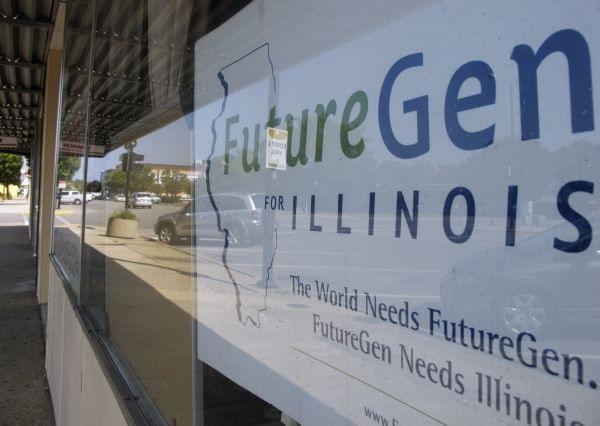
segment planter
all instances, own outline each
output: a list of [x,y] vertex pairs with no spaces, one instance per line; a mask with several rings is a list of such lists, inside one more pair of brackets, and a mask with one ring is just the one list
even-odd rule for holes
[[107,235],[111,237],[126,238],[135,238],[138,233],[138,222],[137,220],[117,218],[110,218],[108,222],[107,229]]

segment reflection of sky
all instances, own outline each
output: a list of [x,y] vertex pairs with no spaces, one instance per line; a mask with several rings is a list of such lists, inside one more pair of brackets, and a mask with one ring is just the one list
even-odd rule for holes
[[[144,155],[145,159],[140,163],[170,164],[168,165],[192,165],[192,152],[190,132],[187,126],[185,118],[183,117],[137,140],[137,145],[134,152]],[[113,168],[120,163],[119,156],[127,151],[123,146],[112,151],[102,158],[94,158],[90,157],[88,163],[88,181],[95,180],[100,180],[100,176],[102,171]],[[81,179],[84,171],[80,169],[73,179]]]
[[[583,3],[575,12],[566,4],[552,4],[545,8],[543,20],[535,21],[535,27],[526,22],[527,16],[536,16],[536,5],[532,3],[482,2],[469,5],[469,15],[482,17],[464,22],[461,16],[465,11],[460,7],[451,8],[435,4],[407,16],[399,15],[391,2],[387,6],[397,17],[357,38],[352,34],[332,45],[318,42],[340,31],[342,23],[334,22],[305,38],[288,38],[285,30],[269,38],[270,52],[278,78],[278,94],[270,100],[278,105],[278,115],[283,120],[288,112],[298,120],[303,109],[309,109],[308,152],[312,163],[316,128],[315,105],[337,100],[337,113],[328,123],[328,129],[336,131],[347,99],[355,90],[365,90],[369,100],[368,118],[350,137],[365,137],[366,150],[371,152],[377,161],[412,162],[395,158],[386,150],[379,133],[377,110],[381,83],[390,66],[401,57],[418,52],[423,52],[425,66],[408,70],[398,78],[392,94],[391,113],[395,134],[403,143],[410,144],[416,140],[415,113],[402,113],[402,101],[425,95],[429,96],[430,151],[420,158],[435,163],[459,163],[474,154],[454,147],[446,132],[443,111],[448,82],[458,67],[468,61],[483,60],[493,69],[497,87],[496,104],[458,114],[465,129],[474,131],[496,124],[495,145],[507,138],[520,139],[519,106],[516,63],[510,59],[512,48],[524,42],[536,49],[551,33],[564,28],[575,28],[587,38],[592,56],[592,70],[600,69],[599,57],[595,53],[593,42],[598,39],[596,27],[585,24],[583,17],[592,14]],[[241,114],[232,134],[241,149],[243,126],[253,130],[256,123],[264,124],[268,115],[270,69],[265,51],[260,50],[248,58],[228,68],[224,74],[230,86],[230,94],[224,115],[216,122],[218,138],[216,155],[223,154],[226,117]],[[564,55],[552,54],[539,68],[540,122],[542,144],[553,151],[576,139],[589,138],[589,134],[571,135],[567,70]],[[184,119],[181,119],[138,140],[137,152],[145,155],[145,163],[192,164],[190,138]],[[196,44],[198,77],[208,92],[223,93],[214,71],[232,61],[231,45],[239,33],[220,31],[219,37],[203,38]],[[220,98],[206,105],[201,92],[196,92],[196,134],[199,158],[206,158],[211,141],[210,124],[221,106]],[[102,159],[89,159],[89,179],[99,179],[101,171],[115,166],[124,149],[119,148]],[[461,91],[462,96],[477,92],[480,88],[474,79],[465,83]],[[289,52],[295,49],[303,51],[308,59],[295,65]],[[259,30],[253,39],[245,38],[244,45],[254,48],[265,38]],[[370,4],[352,10],[357,16],[369,14]],[[312,19],[308,10],[294,18],[302,26],[302,20]],[[291,11],[270,7],[265,13],[287,13]],[[593,87],[600,87],[598,72],[593,75]],[[296,124],[294,140],[298,138],[300,129]],[[595,96],[596,111],[600,110],[599,100]],[[223,56],[203,52],[223,52]],[[245,52],[235,52],[234,60]],[[423,22],[427,22],[427,32],[423,30]]]
[[[369,113],[359,131],[364,135],[368,148],[378,160],[399,161],[384,148],[379,132],[377,112],[380,86],[387,71],[396,60],[412,53],[423,52],[425,66],[408,70],[398,78],[392,94],[391,113],[395,134],[403,143],[410,144],[416,140],[416,114],[402,114],[402,101],[425,95],[429,97],[430,152],[420,158],[437,163],[457,163],[473,155],[454,146],[447,135],[443,115],[447,85],[456,69],[468,61],[483,60],[492,68],[496,82],[496,104],[458,114],[464,129],[475,131],[496,124],[495,143],[507,138],[520,139],[520,126],[517,65],[510,58],[513,47],[524,42],[536,50],[542,42],[553,33],[564,28],[575,28],[583,34],[590,46],[593,70],[600,68],[599,56],[594,54],[594,42],[598,39],[596,28],[584,23],[585,7],[592,4],[582,4],[576,12],[567,4],[550,4],[544,11],[544,17],[533,24],[527,22],[528,16],[536,16],[538,12],[536,3],[500,2],[480,2],[468,5],[468,15],[481,17],[466,22],[460,16],[466,12],[462,7],[449,8],[442,5],[435,5],[409,16],[401,17],[393,22],[323,53],[317,39],[336,33],[336,22],[313,37],[290,39],[283,34],[269,40],[272,59],[279,79],[279,92],[275,98],[280,118],[291,112],[298,119],[303,109],[308,108],[310,114],[308,146],[310,152],[314,144],[316,123],[315,106],[333,99],[337,100],[337,112],[334,120],[339,124],[346,100],[355,90],[365,90],[369,99]],[[563,54],[552,54],[539,68],[540,123],[542,144],[553,151],[589,134],[573,135],[571,131],[567,65]],[[269,78],[270,70],[264,52],[259,51],[229,68],[224,73],[230,87],[230,95],[224,115],[217,123],[219,138],[216,155],[223,153],[225,118],[240,114],[234,137],[241,141],[241,130],[245,125],[252,130],[256,122],[266,122],[268,106],[265,102],[257,104],[256,86],[248,87],[248,74],[256,74],[257,67],[263,70],[259,79]],[[228,63],[232,44],[227,32],[223,31],[208,44],[202,39],[197,44],[199,70],[213,70]],[[306,43],[314,45],[312,57],[297,65],[281,63],[286,51],[297,49],[306,51]],[[214,117],[221,101],[206,106],[197,98],[198,116],[204,118]],[[462,85],[461,96],[479,92],[479,84],[473,79]],[[210,125],[210,121],[198,125],[196,132],[202,140]],[[245,44],[255,47],[263,41],[259,30],[254,46],[248,38]],[[369,4],[356,10],[356,15],[368,14]],[[219,83],[215,73],[211,90],[220,90]],[[201,55],[202,51],[223,52],[223,55]],[[594,87],[600,87],[598,73],[594,73]],[[263,99],[268,99],[268,85],[263,85]],[[201,74],[198,79],[211,81],[209,75]],[[215,65],[214,57],[223,62]],[[600,106],[596,95],[596,111]],[[427,32],[422,26],[427,22]]]

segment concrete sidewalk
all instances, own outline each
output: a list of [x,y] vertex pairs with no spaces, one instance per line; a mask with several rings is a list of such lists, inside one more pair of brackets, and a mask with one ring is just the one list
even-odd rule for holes
[[44,367],[44,353],[43,328],[35,295],[34,265],[24,213],[26,206],[20,203],[0,204],[0,425],[54,425],[54,417]]

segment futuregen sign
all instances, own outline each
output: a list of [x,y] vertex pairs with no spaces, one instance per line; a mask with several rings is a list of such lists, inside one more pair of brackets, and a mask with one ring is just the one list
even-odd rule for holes
[[[566,57],[568,65],[568,85],[570,92],[571,129],[573,133],[594,131],[593,97],[589,46],[585,38],[576,30],[566,29],[551,34],[537,51],[524,43],[513,48],[511,57],[518,65],[521,126],[521,140],[525,141],[540,138],[539,111],[538,68],[549,55],[561,53]],[[448,85],[444,103],[445,126],[450,141],[459,149],[470,151],[484,149],[494,142],[495,124],[476,131],[468,131],[460,123],[459,114],[494,104],[496,97],[496,78],[490,66],[483,61],[475,60],[464,64],[455,71]],[[428,95],[403,101],[403,113],[415,112],[417,117],[417,143],[405,144],[398,140],[391,124],[390,99],[394,84],[403,72],[410,68],[423,66],[423,54],[419,52],[404,57],[395,62],[385,76],[379,95],[378,121],[381,139],[390,153],[401,159],[412,159],[426,154],[430,149]],[[592,235],[590,222],[568,204],[570,196],[577,192],[594,193],[594,182],[580,180],[565,183],[559,190],[556,199],[557,208],[561,215],[575,226],[580,233],[574,242],[555,239],[553,244],[556,249],[569,252],[581,252],[589,247]],[[468,188],[458,187],[448,193],[443,209],[445,234],[454,243],[464,243],[471,237],[475,218],[475,200]],[[366,118],[369,104],[367,94],[360,89],[349,97],[343,110],[340,127],[339,143],[343,154],[350,159],[358,159],[364,150],[365,144],[363,137],[353,144],[350,140],[350,132],[359,128]],[[292,140],[294,129],[293,117],[289,114],[287,119],[288,139],[287,162],[290,167],[307,164],[307,133],[308,109],[303,109],[300,142],[295,155]],[[328,119],[337,113],[337,102],[333,98],[326,106],[319,104],[315,109],[317,120],[314,162],[322,162],[323,130]],[[507,190],[506,221],[507,225],[505,242],[506,246],[514,246],[518,198],[518,186],[509,186]],[[403,215],[413,239],[417,236],[419,192],[415,190],[412,203],[412,215],[402,192],[398,193],[398,223]],[[467,224],[460,234],[454,233],[450,226],[451,208],[455,198],[462,196],[467,204]],[[244,152],[240,159],[246,174],[260,170],[256,148],[252,160],[248,160],[248,144],[249,130],[246,126],[243,130],[244,138]],[[478,93],[460,97],[460,90],[469,79],[476,79],[481,89]],[[281,118],[277,116],[276,107],[272,107],[265,127],[281,126]],[[229,151],[237,147],[237,139],[227,138],[225,142],[225,165],[230,165]],[[230,136],[232,127],[239,122],[239,114],[226,119],[226,134]],[[255,125],[254,141],[259,141],[261,126]],[[337,233],[349,233],[348,228],[338,227]],[[373,215],[375,198],[371,196],[370,210]],[[340,205],[340,223],[344,206]],[[356,117],[351,119],[351,114],[356,110]],[[228,166],[223,173],[228,175]],[[399,228],[394,231],[399,236]]]
[[[219,227],[226,231],[236,227],[220,215],[219,193],[232,190],[256,195],[265,226],[263,249],[225,249],[221,271],[199,261],[198,269],[213,271],[212,279],[198,279],[199,358],[305,424],[348,423],[372,424],[377,419],[402,423],[474,423],[496,421],[529,424],[592,424],[600,417],[594,402],[598,378],[596,334],[582,325],[598,318],[598,267],[594,185],[597,180],[598,143],[594,123],[597,33],[589,19],[596,13],[589,3],[567,13],[561,5],[544,6],[544,23],[533,6],[451,3],[397,18],[391,12],[385,27],[372,22],[361,38],[350,37],[307,55],[308,59],[284,59],[291,46],[258,30],[252,5],[236,17],[256,38],[257,47],[267,40],[270,49],[226,69],[227,64],[244,56],[243,46],[218,65],[199,55],[200,69],[220,69],[228,90],[225,98],[196,108],[196,138],[215,152],[200,147],[197,155],[213,163],[207,174]],[[287,129],[287,172],[267,172],[262,154],[266,127]],[[227,24],[196,46],[197,52],[227,45]],[[273,61],[275,82],[267,65],[261,78],[247,79],[249,63]],[[283,11],[267,2],[266,15],[276,23]],[[310,18],[291,18],[290,28],[312,27]],[[333,35],[340,28],[329,28],[312,35],[319,41]],[[469,20],[462,29],[449,24]],[[300,39],[297,51],[307,52]],[[209,75],[198,76],[205,86]],[[228,309],[234,299],[238,310]]]

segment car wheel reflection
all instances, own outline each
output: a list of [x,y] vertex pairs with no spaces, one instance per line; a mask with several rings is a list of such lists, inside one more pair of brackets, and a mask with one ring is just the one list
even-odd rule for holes
[[158,236],[160,241],[169,244],[173,244],[177,242],[177,237],[173,228],[171,225],[165,224],[160,227],[158,231]]
[[233,247],[239,247],[245,239],[243,233],[239,228],[235,227],[232,227],[228,229],[228,237],[229,245]]
[[541,331],[547,323],[546,310],[542,301],[537,297],[531,294],[518,294],[509,298],[506,302],[503,311],[503,321],[507,328],[515,333],[526,332],[536,333]]

